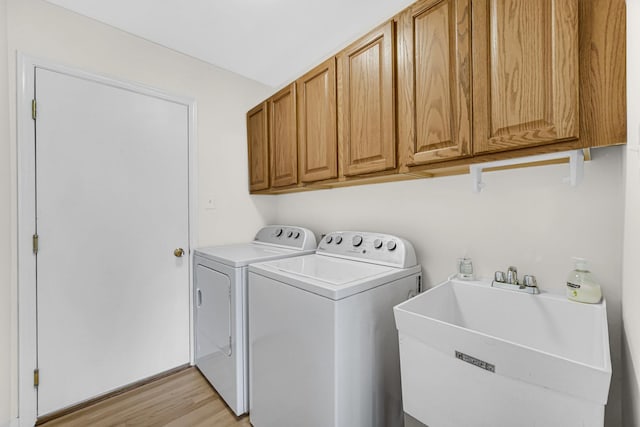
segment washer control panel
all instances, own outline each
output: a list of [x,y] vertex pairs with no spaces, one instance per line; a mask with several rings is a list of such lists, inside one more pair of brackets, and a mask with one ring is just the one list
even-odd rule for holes
[[391,235],[368,232],[346,231],[329,232],[320,242],[316,253],[324,255],[360,260],[373,263],[403,268],[411,267],[417,264],[415,252],[411,243],[404,239]]
[[305,250],[309,250],[316,249],[316,239],[314,234],[308,229],[302,227],[277,225],[268,225],[259,230],[254,239],[254,242],[290,247],[294,249]]

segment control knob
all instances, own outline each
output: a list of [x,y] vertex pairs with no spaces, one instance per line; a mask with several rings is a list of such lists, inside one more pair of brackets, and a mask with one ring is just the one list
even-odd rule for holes
[[352,243],[354,247],[357,247],[361,245],[363,241],[363,240],[362,236],[358,235],[357,235],[352,238]]
[[280,237],[283,233],[283,229],[282,228],[278,228],[275,232],[276,237]]
[[380,249],[382,247],[383,243],[381,239],[375,239],[373,244],[375,249]]
[[330,235],[326,237],[325,240],[327,244],[329,244],[333,241],[333,237]]
[[300,236],[300,232],[298,232],[296,231],[293,235],[294,239],[298,239]]
[[336,244],[341,244],[342,240],[343,240],[342,236],[339,235],[335,237],[335,240]]
[[290,238],[292,237],[293,233],[292,231],[288,231],[287,233],[287,237]]
[[391,240],[389,241],[388,241],[386,246],[389,251],[394,251],[396,249],[397,245],[395,241]]

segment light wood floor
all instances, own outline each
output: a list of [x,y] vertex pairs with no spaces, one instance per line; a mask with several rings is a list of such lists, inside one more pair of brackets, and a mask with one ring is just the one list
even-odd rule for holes
[[209,426],[222,427],[241,427],[250,426],[248,416],[237,418],[196,368],[192,367],[105,400],[75,412],[42,424],[43,427],[67,426],[71,427],[160,426],[183,427]]

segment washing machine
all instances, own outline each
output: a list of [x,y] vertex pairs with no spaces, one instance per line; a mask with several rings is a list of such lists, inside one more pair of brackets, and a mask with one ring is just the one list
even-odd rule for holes
[[249,329],[250,421],[254,427],[394,427],[403,425],[398,341],[393,314],[393,306],[417,294],[421,284],[421,270],[412,245],[406,240],[386,234],[344,231],[330,233],[322,239],[315,254],[249,265]]
[[247,266],[254,262],[294,257],[312,253],[317,249],[315,235],[308,229],[299,227],[272,225],[260,229],[252,242],[239,244],[205,247],[196,249],[194,255],[194,290],[195,364],[237,416],[248,411],[247,303]]

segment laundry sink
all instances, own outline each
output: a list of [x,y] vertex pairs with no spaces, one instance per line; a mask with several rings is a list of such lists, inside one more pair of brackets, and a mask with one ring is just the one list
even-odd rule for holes
[[395,307],[394,312],[399,335],[404,409],[407,414],[430,427],[483,426],[602,426],[611,376],[606,304],[585,304],[569,301],[563,296],[543,292],[536,295],[494,288],[489,281],[466,281],[450,280]]

